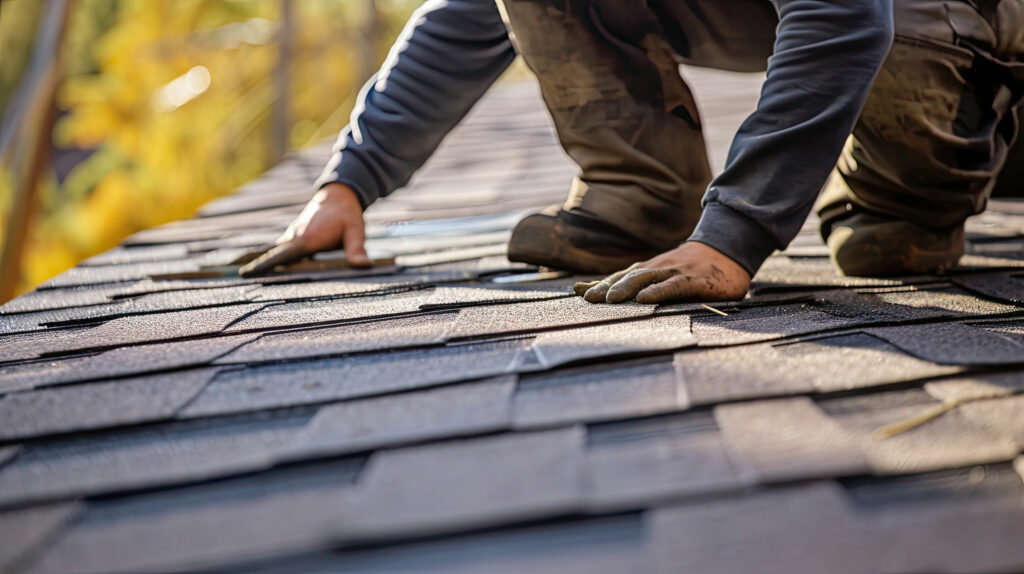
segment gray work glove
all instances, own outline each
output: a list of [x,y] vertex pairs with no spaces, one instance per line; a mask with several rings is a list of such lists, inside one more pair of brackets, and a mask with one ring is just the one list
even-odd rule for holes
[[600,281],[577,283],[574,287],[575,293],[591,303],[618,303],[634,300],[641,303],[658,303],[704,301],[727,301],[742,299],[749,289],[751,278],[743,267],[716,249],[698,242],[687,242],[674,249],[615,273]]

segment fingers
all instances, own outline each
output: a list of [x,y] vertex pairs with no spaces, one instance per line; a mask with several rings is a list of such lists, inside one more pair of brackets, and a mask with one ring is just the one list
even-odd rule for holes
[[594,281],[588,282],[578,282],[574,284],[573,289],[574,293],[579,296],[584,296],[587,291],[591,288],[599,284],[601,282],[598,280]]
[[267,273],[271,271],[279,265],[285,264],[297,260],[309,253],[306,249],[294,241],[289,241],[276,246],[248,264],[239,269],[239,275],[243,277],[253,276]]
[[357,221],[351,222],[346,228],[343,235],[343,244],[347,262],[354,267],[371,267],[373,264],[366,252],[364,247],[365,239],[365,234],[363,222],[360,216]]
[[651,285],[662,282],[678,274],[676,269],[658,269],[642,268],[631,271],[612,285],[605,296],[605,300],[610,303],[619,303],[631,300],[640,292]]
[[646,304],[703,300],[707,300],[705,287],[695,283],[692,277],[676,275],[665,281],[653,284],[639,291],[635,296],[635,301]]
[[605,302],[605,298],[607,293],[613,284],[636,267],[635,265],[623,270],[615,273],[607,277],[588,289],[583,296],[585,300],[591,303],[600,303]]

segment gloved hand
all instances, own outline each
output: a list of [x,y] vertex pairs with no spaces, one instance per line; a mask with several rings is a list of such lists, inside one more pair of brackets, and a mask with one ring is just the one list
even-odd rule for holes
[[291,262],[316,252],[344,247],[347,262],[354,267],[371,267],[372,262],[367,255],[364,247],[365,235],[362,208],[354,191],[346,185],[334,183],[321,188],[277,241],[275,247],[239,270],[241,276],[250,276],[265,273],[279,265]]
[[600,281],[575,284],[574,291],[590,303],[618,303],[633,300],[642,303],[654,303],[737,300],[743,298],[749,289],[751,278],[743,267],[717,250],[705,244],[694,242],[687,242],[674,249],[615,273]]

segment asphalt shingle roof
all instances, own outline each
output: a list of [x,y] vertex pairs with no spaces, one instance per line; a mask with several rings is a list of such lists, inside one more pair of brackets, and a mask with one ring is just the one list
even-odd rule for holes
[[[327,148],[296,153],[264,177],[204,207],[196,218],[145,231],[0,308],[0,571],[23,573],[233,572],[446,573],[827,573],[1013,572],[1024,568],[1024,202],[1000,199],[968,223],[969,257],[946,275],[877,280],[840,277],[833,272],[811,221],[789,249],[770,258],[745,300],[714,305],[727,317],[695,304],[593,306],[569,294],[574,278],[508,262],[501,249],[521,214],[561,200],[574,169],[558,149],[533,86],[510,83],[493,90],[411,184],[367,211],[369,249],[397,255],[396,265],[368,271],[305,271],[252,279],[195,275],[276,238],[305,201]],[[707,101],[711,153],[720,165],[729,130],[744,110]],[[716,81],[736,91],[754,85],[690,72],[698,90]],[[937,416],[913,428],[901,428],[929,414]]]

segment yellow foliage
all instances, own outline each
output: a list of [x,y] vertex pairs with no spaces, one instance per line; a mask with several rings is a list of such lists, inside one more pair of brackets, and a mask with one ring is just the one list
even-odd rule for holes
[[[271,149],[269,131],[274,92],[270,79],[279,54],[275,39],[279,2],[275,0],[79,0],[70,24],[67,60],[71,73],[58,92],[59,106],[67,112],[54,128],[54,145],[95,150],[94,156],[78,165],[53,192],[45,195],[32,226],[24,260],[22,288],[29,288],[89,256],[107,249],[135,231],[191,215],[198,206],[241,185],[269,167]],[[358,67],[359,33],[352,29],[366,15],[358,12],[364,3],[353,0],[304,0],[295,2],[293,56],[290,68],[290,144],[296,147],[339,130],[347,120],[348,110],[363,78]],[[383,50],[418,1],[395,0],[380,7],[388,36],[380,43]],[[5,208],[9,190],[0,183],[0,208]]]

